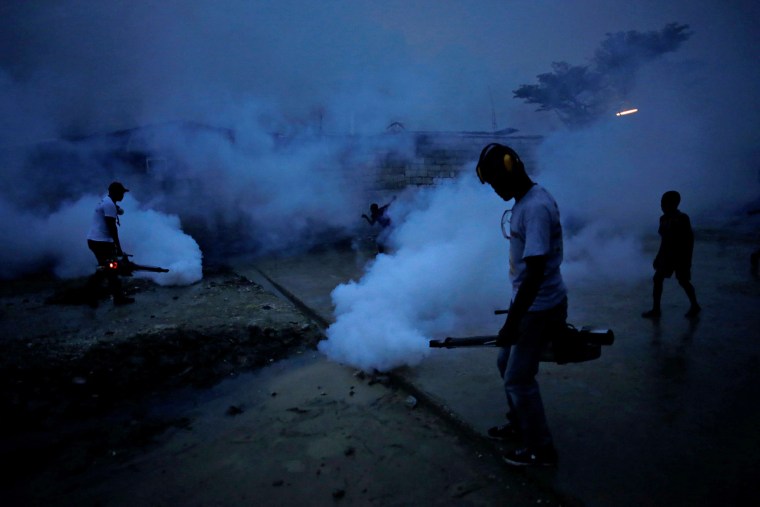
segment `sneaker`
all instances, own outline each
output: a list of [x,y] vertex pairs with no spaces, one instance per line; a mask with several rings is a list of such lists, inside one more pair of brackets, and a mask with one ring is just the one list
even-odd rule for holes
[[685,317],[690,318],[695,317],[701,312],[701,308],[699,305],[695,305],[691,307],[685,315]]
[[658,319],[661,315],[660,310],[653,309],[642,313],[641,316],[644,318],[654,319]]
[[527,448],[520,448],[505,454],[502,457],[507,464],[514,466],[549,466],[556,465],[558,460],[557,452],[553,446],[550,445],[543,449],[534,451]]
[[114,298],[113,303],[116,306],[126,305],[131,304],[135,302],[134,298],[123,296],[125,297]]
[[501,426],[497,426],[489,428],[487,432],[488,437],[501,440],[506,439],[511,439],[518,438],[520,434],[518,429],[515,425],[509,422]]

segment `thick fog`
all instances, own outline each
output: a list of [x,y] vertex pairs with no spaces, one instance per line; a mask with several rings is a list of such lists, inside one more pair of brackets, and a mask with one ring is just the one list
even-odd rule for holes
[[[639,107],[637,114],[621,117],[612,114],[584,128],[552,130],[538,148],[534,166],[527,168],[535,180],[552,192],[560,204],[565,232],[565,261],[562,272],[570,289],[593,285],[633,283],[652,276],[651,252],[645,252],[643,240],[656,234],[662,193],[675,188],[682,194],[681,209],[690,215],[696,228],[733,227],[737,221],[760,223],[743,213],[758,200],[760,187],[758,95],[758,66],[730,30],[723,33],[724,39],[702,59],[675,54],[636,69],[626,107]],[[456,184],[417,194],[410,205],[415,211],[397,210],[404,217],[392,236],[397,250],[390,257],[380,256],[360,280],[338,287],[333,293],[337,319],[319,348],[333,358],[367,370],[384,370],[418,363],[428,354],[427,339],[466,335],[473,328],[483,333],[482,323],[489,323],[494,334],[502,323],[490,316],[492,309],[508,307],[511,295],[508,282],[507,247],[497,224],[501,211],[513,203],[503,203],[491,190],[476,183],[474,161]],[[719,26],[726,20],[714,19]]]
[[[372,197],[372,156],[400,138],[386,135],[387,125],[399,121],[410,131],[484,131],[509,127],[546,136],[531,158],[530,174],[557,197],[562,213],[566,240],[565,275],[569,286],[649,277],[651,260],[642,252],[642,237],[656,233],[660,194],[673,188],[682,192],[682,208],[698,227],[733,220],[757,198],[758,184],[758,5],[748,1],[518,1],[436,2],[306,1],[25,2],[11,0],[0,5],[0,239],[0,277],[8,278],[46,269],[64,278],[90,273],[95,261],[84,242],[93,208],[114,178],[129,187],[121,229],[125,249],[140,263],[170,267],[160,283],[192,283],[200,278],[202,259],[230,254],[290,251],[353,234]],[[385,369],[422,360],[429,338],[475,328],[480,314],[508,306],[507,245],[498,227],[502,210],[510,205],[479,184],[468,166],[459,180],[434,188],[404,191],[392,206],[394,251],[371,262],[363,278],[335,290],[336,320],[321,348],[335,359],[369,369]],[[608,32],[658,30],[671,21],[688,25],[693,35],[677,50],[634,70],[625,103],[639,107],[637,115],[604,118],[582,129],[566,129],[556,116],[512,98],[513,91],[561,61],[583,66]],[[112,157],[113,152],[146,154],[149,160]],[[393,148],[407,154],[414,147],[405,144]]]

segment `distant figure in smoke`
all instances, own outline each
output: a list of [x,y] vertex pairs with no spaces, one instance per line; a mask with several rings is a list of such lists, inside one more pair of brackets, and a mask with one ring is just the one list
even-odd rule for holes
[[388,203],[381,207],[376,203],[372,203],[370,206],[370,217],[363,213],[362,216],[372,226],[376,224],[379,224],[381,228],[376,240],[378,252],[383,254],[385,251],[385,244],[392,222],[390,218],[387,214],[387,210],[390,205],[395,199],[395,197]]
[[133,303],[134,299],[124,295],[121,283],[116,271],[108,268],[108,262],[123,255],[118,234],[119,216],[123,214],[123,210],[116,203],[122,200],[128,190],[119,182],[112,182],[108,188],[108,194],[99,202],[94,211],[92,224],[87,237],[88,248],[94,253],[98,263],[98,268],[88,281],[88,290],[91,306],[97,306],[97,295],[102,284],[103,278],[107,279],[109,288],[115,305],[121,305]]
[[663,214],[660,218],[658,233],[661,237],[661,243],[653,264],[655,271],[653,293],[653,308],[642,314],[642,317],[656,319],[661,315],[661,300],[664,279],[671,277],[674,271],[678,282],[684,290],[690,302],[690,308],[684,316],[692,318],[698,315],[702,308],[697,304],[696,290],[690,282],[694,237],[689,217],[678,209],[681,198],[677,191],[669,191],[664,193],[661,199],[661,206]]
[[489,429],[487,434],[494,438],[520,438],[523,444],[515,450],[502,456],[508,464],[519,466],[532,465],[551,465],[556,463],[557,455],[548,426],[536,377],[542,352],[554,335],[566,327],[567,305],[566,289],[560,270],[560,265],[563,259],[563,238],[558,205],[550,193],[529,178],[517,153],[509,147],[492,143],[482,150],[476,172],[482,184],[487,182],[504,201],[515,200],[508,226],[509,233],[504,231],[510,242],[510,275],[513,291],[513,297],[505,324],[499,332],[497,344],[501,347],[497,362],[498,369],[503,381],[509,409],[506,425]]

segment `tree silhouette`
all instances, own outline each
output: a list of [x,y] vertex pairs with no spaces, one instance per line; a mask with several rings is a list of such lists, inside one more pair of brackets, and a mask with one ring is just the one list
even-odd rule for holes
[[692,35],[688,26],[670,22],[660,31],[639,32],[634,31],[607,33],[588,66],[574,66],[564,62],[552,62],[552,72],[537,75],[538,84],[524,85],[513,91],[514,97],[539,106],[537,111],[555,111],[563,122],[570,127],[579,127],[591,123],[627,97],[635,81],[635,75],[642,65],[676,49]]

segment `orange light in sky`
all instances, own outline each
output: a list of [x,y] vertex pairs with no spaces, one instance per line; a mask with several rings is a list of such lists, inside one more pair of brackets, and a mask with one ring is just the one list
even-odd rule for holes
[[639,110],[636,108],[632,108],[630,109],[624,110],[616,113],[616,116],[622,116],[636,113]]

